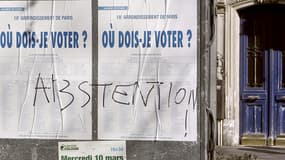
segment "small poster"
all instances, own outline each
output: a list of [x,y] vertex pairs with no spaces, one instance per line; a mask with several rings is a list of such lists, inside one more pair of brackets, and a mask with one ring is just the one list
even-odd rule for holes
[[125,141],[89,141],[81,142],[77,141],[79,142],[59,142],[58,147],[58,154],[59,160],[126,160],[126,145]]

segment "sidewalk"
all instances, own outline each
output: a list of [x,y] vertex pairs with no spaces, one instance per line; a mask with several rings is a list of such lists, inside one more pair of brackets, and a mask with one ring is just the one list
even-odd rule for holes
[[258,147],[240,146],[232,147],[226,146],[222,146],[224,147],[216,147],[216,160],[262,160],[285,160],[285,148],[283,147]]

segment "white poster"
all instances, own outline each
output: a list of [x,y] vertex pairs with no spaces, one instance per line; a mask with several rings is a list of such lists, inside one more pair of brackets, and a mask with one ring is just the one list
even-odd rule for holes
[[125,141],[87,141],[83,142],[59,142],[58,147],[58,156],[59,160],[126,160],[126,145]]
[[0,106],[0,138],[33,138],[56,139],[91,139],[92,118],[91,113],[91,89],[90,85],[91,81],[92,58],[91,47],[91,0],[79,0],[75,1],[65,0],[59,1],[1,1],[0,4]]
[[197,141],[197,26],[197,0],[138,0],[134,1],[124,0],[115,0],[111,1],[99,0],[98,7],[98,20],[99,26],[98,31],[99,59],[98,84],[93,84],[98,87],[98,139],[139,140],[191,141]]

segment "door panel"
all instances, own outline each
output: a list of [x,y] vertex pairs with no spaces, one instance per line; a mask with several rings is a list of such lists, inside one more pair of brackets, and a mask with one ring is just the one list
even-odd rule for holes
[[265,75],[265,54],[261,51],[257,50],[259,49],[253,48],[254,49],[249,48],[246,56],[246,69],[245,71],[247,72],[246,81],[246,88],[249,89],[253,90],[264,89],[265,83],[264,79]]
[[278,127],[277,128],[277,136],[281,136],[285,135],[285,103],[283,102],[279,103],[277,103],[277,126],[280,126]]
[[262,100],[257,100],[254,102],[247,102],[247,100],[245,100],[242,105],[244,113],[243,114],[245,115],[243,119],[243,127],[244,135],[251,135],[255,134],[262,135],[266,136],[263,134],[266,133],[267,124],[265,122],[266,116],[265,113],[267,112],[266,109],[267,104],[266,101]]
[[275,135],[275,139],[274,137],[275,143],[275,145],[283,145],[284,147],[285,143],[285,102],[279,102],[277,103],[276,104],[276,110],[275,114],[276,118],[276,122],[274,130],[276,134]]
[[272,97],[272,101],[274,101],[274,103],[273,107],[277,107],[271,109],[274,114],[274,115],[276,122],[273,126],[272,128],[275,132],[275,133],[274,137],[277,145],[284,145],[285,143],[285,83],[284,85],[285,79],[285,52],[278,51],[275,55],[274,60],[275,64],[272,65],[274,72],[273,78],[272,78],[274,83],[271,84],[274,89],[272,95],[275,97]]
[[242,78],[240,80],[241,95],[240,100],[240,108],[241,130],[240,128],[241,142],[243,144],[249,144],[256,143],[264,145],[268,136],[268,80],[269,56],[269,51],[260,51],[258,44],[251,42],[250,37],[247,35],[242,34],[240,43],[241,45],[241,62],[240,60],[241,68],[240,73]]

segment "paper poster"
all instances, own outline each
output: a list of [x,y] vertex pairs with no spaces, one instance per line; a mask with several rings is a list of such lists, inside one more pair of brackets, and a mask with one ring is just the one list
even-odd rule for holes
[[91,89],[90,85],[91,81],[92,60],[91,45],[91,0],[80,0],[74,1],[63,0],[59,1],[1,1],[0,4],[0,110],[0,138],[33,138],[56,139],[91,139],[92,118],[91,113]]
[[98,32],[98,44],[99,48],[98,63],[98,84],[94,84],[98,89],[98,135],[99,139],[133,140],[154,140],[177,141],[197,141],[197,26],[197,0],[138,0],[134,1],[124,0],[115,0],[111,1],[99,0],[98,5],[98,21],[99,25]]
[[59,160],[126,160],[126,145],[125,141],[88,141],[84,142],[59,142],[58,147],[58,154]]

